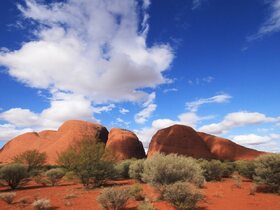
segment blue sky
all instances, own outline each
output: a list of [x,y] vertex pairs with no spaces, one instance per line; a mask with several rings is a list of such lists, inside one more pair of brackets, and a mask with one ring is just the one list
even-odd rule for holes
[[280,151],[280,115],[279,108],[280,96],[279,92],[280,62],[280,0],[184,0],[145,0],[141,1],[123,0],[75,0],[61,1],[9,0],[0,2],[0,89],[0,145],[20,133],[45,129],[57,129],[62,122],[69,119],[80,119],[100,122],[109,129],[113,127],[124,127],[134,131],[147,147],[152,135],[158,130],[176,123],[189,125],[198,130],[225,137],[248,147],[269,151]]

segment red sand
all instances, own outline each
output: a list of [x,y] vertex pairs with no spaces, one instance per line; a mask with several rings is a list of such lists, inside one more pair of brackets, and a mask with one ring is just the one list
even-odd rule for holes
[[[35,184],[30,184],[25,188],[16,190],[17,195],[14,204],[9,205],[0,200],[0,210],[9,209],[9,210],[16,209],[24,209],[28,210],[33,209],[30,203],[33,203],[34,198],[45,198],[50,200],[53,207],[53,209],[92,210],[101,210],[101,209],[96,199],[102,189],[87,190],[89,191],[84,190],[82,185],[78,184],[64,183],[59,186],[51,187],[42,187]],[[251,182],[242,182],[241,188],[235,188],[233,180],[229,179],[221,182],[213,182],[207,183],[205,188],[202,190],[205,195],[205,200],[199,203],[197,210],[280,210],[280,196],[272,194],[258,193],[255,196],[249,195],[249,191],[252,184]],[[143,189],[146,196],[158,210],[177,210],[166,202],[161,201],[157,201],[158,195],[154,188],[146,184],[142,184]],[[132,185],[136,181],[130,180],[125,180],[121,181],[116,181],[108,182],[109,185],[124,186]],[[136,209],[139,202],[131,200],[130,199],[125,209],[130,210]],[[26,207],[20,206],[18,201],[23,197],[28,198],[29,203]],[[77,198],[65,199],[64,197],[70,194],[75,194]],[[5,191],[7,187],[0,187],[1,192]]]

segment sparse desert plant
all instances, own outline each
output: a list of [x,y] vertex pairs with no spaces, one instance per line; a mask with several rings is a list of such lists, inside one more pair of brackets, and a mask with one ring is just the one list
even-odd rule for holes
[[65,194],[64,199],[72,199],[77,197],[77,194],[73,193],[70,193],[66,195]]
[[249,195],[255,195],[257,190],[257,186],[254,182],[250,187]]
[[12,204],[15,198],[16,194],[15,192],[9,192],[5,193],[1,193],[0,195],[0,199],[4,201],[8,204]]
[[267,155],[263,155],[257,158],[256,160],[255,167],[256,165],[255,171],[256,175],[254,178],[255,181],[265,184],[269,187],[270,187],[272,192],[279,193],[280,195],[280,154],[269,154]]
[[46,199],[37,199],[39,200],[35,200],[32,204],[33,207],[37,210],[47,210],[51,208],[51,205],[50,200]]
[[26,206],[24,205],[28,205],[29,201],[28,197],[21,197],[18,201],[21,205]]
[[226,161],[224,162],[222,162],[222,166],[223,170],[222,176],[223,178],[227,178],[231,177],[235,170],[235,166],[234,162]]
[[238,174],[234,174],[236,175],[233,175],[234,182],[234,186],[238,188],[241,188],[241,182],[242,184],[241,176]]
[[130,196],[129,191],[128,189],[121,189],[107,188],[109,189],[104,189],[100,195],[97,199],[100,204],[102,207],[103,208],[107,210],[120,210],[124,208]]
[[203,174],[207,182],[208,181],[220,181],[222,179],[224,171],[224,166],[221,161],[217,160],[212,160],[210,161],[204,160],[199,162],[200,165],[203,170]]
[[11,188],[12,189],[16,189],[27,177],[28,176],[27,167],[21,164],[20,164],[14,163],[16,164],[11,164],[3,166],[0,170],[0,178],[6,182]]
[[255,175],[255,167],[256,169],[255,161],[251,160],[240,160],[235,162],[235,166],[236,170],[240,175],[249,179],[253,179],[253,178]]
[[149,202],[143,202],[139,204],[137,208],[137,210],[156,210],[156,208]]
[[68,171],[64,174],[66,175],[62,178],[66,181],[72,181],[72,182],[76,180],[78,178],[75,172],[73,171]]
[[161,193],[161,197],[165,200],[169,202],[179,209],[179,210],[192,209],[194,208],[199,200],[203,199],[203,195],[197,190],[195,186],[190,183],[184,182],[186,183],[178,182],[177,183],[170,185],[165,186],[163,191]]
[[129,189],[130,195],[137,201],[145,200],[144,199],[145,197],[143,193],[143,190],[140,184],[136,184],[132,185]]
[[131,164],[136,160],[132,159],[127,159],[129,160],[124,160],[116,164],[115,167],[117,174],[119,178],[123,178],[125,179],[129,178],[129,168]]
[[52,185],[53,186],[57,184],[63,177],[65,175],[65,171],[63,169],[59,168],[54,168],[56,169],[50,169],[50,170],[46,172],[46,176],[47,176]]
[[94,186],[99,186],[103,184],[104,180],[110,178],[115,177],[115,172],[114,165],[111,154],[108,150],[105,149],[105,145],[102,143],[97,143],[91,139],[85,139],[78,143],[69,147],[67,150],[59,154],[58,163],[63,166],[70,171],[74,171],[77,176],[83,184],[87,188]]
[[131,163],[129,169],[129,177],[137,180],[138,181],[142,181],[142,176],[144,169],[144,161],[146,160],[142,159],[139,159],[141,160],[137,160]]
[[41,174],[37,174],[39,175],[33,177],[33,180],[38,184],[43,186],[47,186],[50,182],[46,177]]
[[23,164],[28,166],[28,172],[32,171],[33,170],[37,169],[41,167],[46,163],[46,159],[47,157],[46,153],[42,153],[37,150],[29,150],[13,157],[13,161],[16,163],[18,163]]
[[155,154],[154,156],[146,160],[145,160],[144,164],[143,181],[150,183],[156,186],[170,184],[180,181],[187,181],[192,183],[198,186],[202,186],[204,182],[204,178],[202,174],[202,170],[198,163],[192,158],[188,157],[179,156],[175,154],[164,155],[162,154]]

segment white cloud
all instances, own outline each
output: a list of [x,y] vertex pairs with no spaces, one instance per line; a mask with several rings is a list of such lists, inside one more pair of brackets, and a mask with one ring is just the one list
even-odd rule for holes
[[122,115],[123,114],[129,113],[129,110],[124,108],[120,108],[122,109],[119,109],[119,111]]
[[33,130],[29,129],[17,129],[14,125],[8,124],[0,124],[0,141],[6,141],[16,136],[27,132],[31,132]]
[[234,136],[233,135],[232,140],[239,144],[248,145],[259,145],[266,144],[274,140],[280,140],[280,134],[271,134],[263,136],[258,135],[254,134],[250,134],[246,135],[240,135]]
[[156,104],[149,104],[149,105],[135,115],[135,122],[141,124],[145,123],[152,113],[156,110],[157,106]]
[[177,92],[179,90],[176,88],[171,88],[167,89],[165,89],[164,88],[163,93],[173,92]]
[[99,114],[103,112],[107,112],[112,111],[115,107],[115,105],[113,104],[108,104],[110,105],[100,106],[93,107],[93,112],[97,114]]
[[274,118],[272,117],[268,117],[265,115],[261,113],[255,112],[249,112],[244,111],[240,112],[236,112],[227,114],[222,121],[218,123],[214,123],[207,125],[202,126],[199,130],[207,133],[216,134],[223,134],[234,128],[244,126],[257,124],[273,122],[279,122],[280,118],[278,117]]
[[194,10],[200,8],[203,0],[193,0],[192,3],[192,10]]
[[186,105],[187,109],[192,112],[196,112],[201,105],[215,103],[224,103],[228,102],[231,98],[231,96],[227,94],[221,94],[208,98],[204,98],[196,100],[197,101],[187,102]]
[[270,15],[266,21],[262,24],[257,33],[253,35],[248,37],[249,42],[250,41],[255,40],[261,38],[266,35],[275,32],[279,32],[280,30],[280,0],[271,0],[269,1],[268,1],[270,8],[271,12]]

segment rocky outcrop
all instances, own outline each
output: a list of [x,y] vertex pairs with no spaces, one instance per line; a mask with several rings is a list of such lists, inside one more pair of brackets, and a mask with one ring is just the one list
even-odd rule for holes
[[153,136],[149,146],[148,152],[147,156],[150,157],[158,152],[167,154],[174,153],[182,155],[190,156],[196,158],[204,158],[209,159],[213,158],[213,156],[205,143],[197,133],[195,130],[188,126],[182,125],[174,125],[160,130]]
[[84,139],[95,139],[96,142],[102,142],[106,144],[108,136],[108,132],[106,128],[99,124],[93,123],[77,120],[69,120],[62,124],[62,125],[57,131],[53,131],[49,130],[38,132],[31,132],[20,135],[11,140],[1,149],[0,154],[0,162],[5,163],[10,162],[12,158],[16,155],[28,150],[32,150],[35,149],[41,152],[46,152],[47,156],[47,163],[52,164],[56,164],[57,154],[67,149],[71,145],[75,143]]
[[149,147],[147,156],[150,157],[158,152],[168,154],[173,153],[181,155],[190,156],[196,158],[216,159],[225,160],[249,160],[254,159],[259,156],[266,153],[251,149],[247,148],[237,144],[227,139],[200,132],[196,132],[195,130],[190,127],[183,125],[175,125],[159,130],[152,138]]
[[107,144],[106,143],[106,148],[113,152],[113,153],[117,160],[123,160],[133,158],[141,159],[146,157],[144,149],[142,143],[134,133],[128,130],[116,128],[112,128],[114,129],[111,129],[109,134]]
[[198,134],[203,140],[206,144],[211,153],[213,154],[216,159],[225,160],[232,160],[230,161],[237,160],[251,160],[263,154],[265,154],[265,152],[263,152],[252,149],[247,148],[243,146],[237,144],[227,139],[208,134],[200,132],[198,132]]

